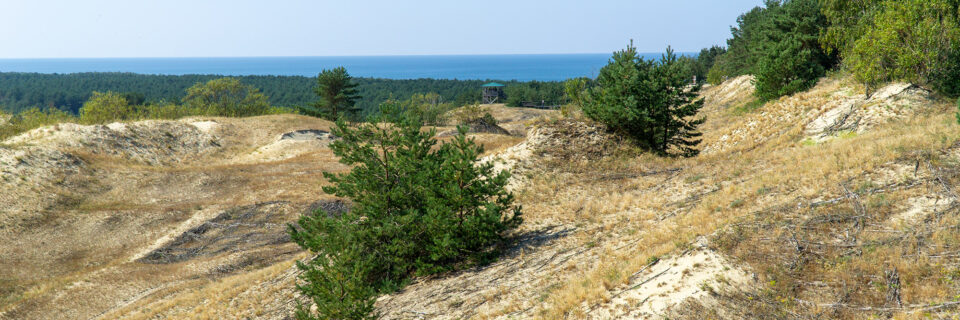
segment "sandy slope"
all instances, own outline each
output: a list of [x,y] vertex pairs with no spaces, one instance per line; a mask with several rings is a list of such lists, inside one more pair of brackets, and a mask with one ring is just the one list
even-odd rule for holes
[[[472,135],[489,148],[486,160],[516,173],[512,187],[525,210],[525,224],[513,235],[515,242],[498,262],[435,278],[419,279],[403,290],[381,297],[376,304],[384,319],[536,318],[635,319],[682,317],[751,318],[760,310],[790,314],[797,303],[820,305],[835,302],[841,283],[868,286],[839,276],[836,270],[812,269],[826,278],[812,280],[805,269],[789,274],[796,279],[775,278],[774,267],[831,258],[832,251],[812,251],[806,261],[784,255],[805,250],[790,234],[815,244],[837,240],[815,238],[845,234],[842,229],[806,234],[759,228],[731,241],[730,233],[743,226],[806,219],[818,209],[852,213],[858,202],[840,187],[867,180],[859,190],[870,213],[870,228],[894,235],[919,227],[942,230],[929,219],[957,207],[952,188],[960,155],[952,145],[959,133],[941,101],[918,88],[892,83],[867,100],[843,79],[825,79],[810,91],[772,102],[753,112],[739,113],[735,108],[751,100],[750,77],[742,77],[705,89],[704,154],[691,160],[625,154],[623,143],[597,126],[577,120],[557,120],[555,112],[491,107],[503,127],[526,137],[480,134]],[[285,319],[291,314],[296,298],[294,260],[307,257],[285,238],[285,224],[316,207],[336,205],[320,191],[323,171],[345,171],[328,149],[330,122],[287,115],[240,119],[210,118],[89,126],[64,125],[41,129],[7,141],[0,148],[0,176],[5,191],[0,197],[0,319],[79,318],[248,318]],[[927,282],[911,272],[932,265],[928,260],[902,262],[899,270],[911,284],[902,294],[908,305],[935,302],[939,294],[957,286]],[[800,286],[778,306],[758,305],[784,281],[818,284]],[[922,169],[917,153],[937,161]],[[884,193],[883,210],[877,209],[873,193]],[[846,300],[860,304],[876,301],[855,296]]]

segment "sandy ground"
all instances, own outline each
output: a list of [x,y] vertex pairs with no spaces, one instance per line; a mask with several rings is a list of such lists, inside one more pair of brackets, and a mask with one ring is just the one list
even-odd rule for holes
[[[622,145],[600,126],[582,120],[560,119],[554,111],[487,106],[510,135],[471,134],[488,149],[484,159],[515,174],[510,186],[525,209],[525,222],[499,261],[438,277],[417,279],[401,291],[380,297],[376,305],[383,319],[558,319],[655,319],[687,315],[691,302],[715,309],[727,308],[720,293],[732,290],[758,292],[764,289],[763,271],[710,241],[727,220],[781,207],[802,211],[816,203],[823,208],[848,202],[835,188],[858,176],[880,186],[864,188],[885,194],[891,212],[872,226],[916,226],[956,204],[956,197],[938,189],[947,179],[904,158],[869,167],[845,166],[843,180],[833,176],[828,189],[801,180],[763,186],[765,177],[788,174],[795,166],[760,148],[773,144],[798,150],[823,150],[855,135],[866,135],[921,112],[920,106],[930,97],[924,90],[897,84],[884,87],[870,98],[860,97],[843,81],[829,78],[810,91],[785,98],[744,115],[731,111],[751,100],[751,77],[742,77],[705,89],[703,156],[688,160],[637,156],[625,160],[613,152]],[[294,261],[308,257],[286,238],[286,224],[334,199],[322,193],[323,172],[344,172],[329,148],[330,122],[299,116],[285,115],[239,119],[207,118],[84,126],[66,124],[38,129],[0,144],[0,244],[0,319],[161,319],[172,318],[287,319],[296,303]],[[750,171],[738,167],[750,155]]]

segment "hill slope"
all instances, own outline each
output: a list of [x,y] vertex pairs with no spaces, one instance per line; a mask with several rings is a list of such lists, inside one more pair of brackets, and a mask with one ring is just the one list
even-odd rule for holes
[[[473,135],[490,147],[488,160],[515,171],[513,187],[525,209],[525,223],[515,235],[516,243],[498,263],[437,278],[421,279],[399,292],[381,298],[377,304],[385,319],[530,318],[748,318],[774,314],[787,318],[864,318],[889,315],[956,314],[960,275],[957,252],[960,218],[954,186],[960,177],[957,127],[949,104],[919,88],[893,83],[868,99],[857,86],[842,79],[825,79],[810,91],[773,101],[751,112],[741,107],[751,100],[750,77],[741,77],[705,90],[704,154],[688,159],[634,156],[629,147],[596,125],[533,110],[493,108],[503,127],[515,133],[527,128],[526,138],[488,134]],[[0,295],[0,318],[251,318],[284,319],[295,305],[293,260],[307,257],[285,239],[285,224],[318,205],[337,210],[342,204],[322,195],[320,172],[344,170],[326,147],[328,122],[297,116],[272,116],[243,119],[198,119],[91,127],[67,125],[41,129],[7,141],[0,151],[4,188],[0,233]]]

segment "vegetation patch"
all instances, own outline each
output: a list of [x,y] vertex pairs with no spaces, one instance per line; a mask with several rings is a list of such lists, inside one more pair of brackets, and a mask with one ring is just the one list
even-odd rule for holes
[[324,192],[352,200],[353,209],[338,216],[322,210],[303,216],[296,225],[289,225],[290,235],[295,243],[317,255],[296,265],[300,270],[298,289],[309,300],[306,305],[298,304],[296,317],[300,319],[366,319],[375,317],[374,304],[378,295],[394,291],[406,285],[412,277],[430,275],[465,266],[487,263],[497,256],[496,246],[502,243],[507,232],[521,224],[521,208],[513,204],[513,195],[505,189],[509,176],[508,172],[495,172],[491,163],[478,163],[484,149],[466,136],[467,127],[460,127],[460,133],[450,142],[437,145],[435,130],[421,130],[422,120],[410,117],[394,105],[384,104],[381,116],[353,127],[340,119],[331,133],[341,138],[329,145],[343,164],[354,167],[348,174],[324,174],[334,186],[324,187]]

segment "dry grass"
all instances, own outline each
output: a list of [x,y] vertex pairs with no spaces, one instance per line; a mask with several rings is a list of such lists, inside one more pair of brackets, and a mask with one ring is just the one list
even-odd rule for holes
[[[955,314],[957,309],[930,304],[960,300],[960,241],[958,203],[953,188],[960,180],[960,150],[955,146],[960,132],[948,102],[935,99],[911,109],[910,113],[856,134],[847,134],[809,144],[804,126],[825,112],[838,95],[853,96],[859,89],[842,79],[825,79],[813,90],[775,101],[749,112],[739,106],[752,100],[744,86],[714,86],[705,93],[704,154],[692,159],[663,158],[642,154],[623,144],[602,144],[594,156],[577,152],[596,135],[583,130],[555,130],[557,140],[542,142],[521,174],[524,182],[517,195],[524,208],[526,222],[517,233],[518,244],[498,263],[438,278],[424,279],[377,302],[386,319],[406,319],[418,314],[439,319],[470,318],[603,318],[622,292],[628,291],[653,261],[672,261],[704,240],[730,264],[757,274],[753,284],[732,286],[724,277],[698,284],[710,299],[699,301],[670,301],[671,307],[658,311],[671,318],[753,318],[774,315],[783,318],[910,318]],[[98,154],[81,154],[101,188],[66,211],[48,212],[49,219],[35,227],[55,233],[67,229],[50,227],[64,216],[86,231],[56,239],[70,265],[32,279],[18,278],[1,311],[16,311],[3,316],[39,318],[58,312],[75,317],[100,315],[104,318],[282,318],[290,314],[294,297],[292,260],[304,257],[289,244],[212,256],[184,263],[145,266],[126,260],[196,214],[198,207],[213,211],[268,200],[284,200],[302,204],[320,198],[321,172],[343,170],[329,151],[314,150],[280,161],[236,163],[228,159],[251,154],[286,131],[314,128],[327,129],[330,124],[303,117],[273,116],[241,120],[214,119],[229,138],[207,161],[168,167],[146,166]],[[121,226],[134,232],[95,249],[113,252],[109,255],[79,254],[85,236],[95,240],[96,222],[121,215]],[[556,117],[556,113],[492,107],[491,111],[507,127],[522,130],[539,119]],[[520,142],[523,138],[498,135],[472,134],[492,155]],[[29,259],[59,259],[41,255],[40,236],[18,242],[28,250],[12,255],[24,263],[10,265],[26,268]],[[223,274],[214,271],[272,251],[283,251],[278,258]],[[575,128],[579,123],[552,120],[544,124]],[[891,304],[892,288],[899,288],[900,305]],[[683,268],[683,277],[696,275],[699,266]],[[901,283],[895,286],[887,277],[895,269]],[[23,234],[0,230],[10,238]]]
[[[276,143],[282,133],[308,129],[329,131],[330,122],[303,116],[277,115],[239,119],[203,117],[179,120],[179,123],[203,122],[217,143],[215,148],[186,160],[161,158],[169,153],[148,146],[142,151],[160,156],[159,165],[142,162],[129,150],[112,150],[104,146],[40,142],[23,143],[0,150],[12,153],[4,165],[19,168],[17,161],[48,166],[32,168],[45,173],[3,183],[19,185],[5,190],[2,207],[0,259],[0,319],[87,318],[178,318],[187,317],[236,318],[252,317],[283,318],[291,314],[293,299],[293,260],[304,257],[292,243],[270,243],[253,247],[244,245],[265,232],[284,235],[286,223],[293,222],[312,202],[328,198],[320,188],[326,183],[321,173],[347,170],[324,144],[289,144],[283,157],[261,151],[263,146]],[[202,237],[224,238],[202,248],[196,257],[176,263],[144,264],[139,258],[230,209],[267,201],[284,201],[283,209],[267,222],[243,223],[235,234],[207,231]],[[151,127],[163,128],[164,122],[127,123],[138,130],[120,137],[126,143],[147,145],[136,139],[156,136]],[[523,140],[519,137],[478,134],[473,136],[491,152],[504,148]],[[77,159],[76,167],[67,172],[44,157],[59,156],[61,151]],[[76,130],[109,136],[115,133],[105,129],[80,127]],[[78,141],[96,138],[58,133],[56,128],[41,129]],[[233,240],[241,246],[227,247]]]
[[[909,225],[856,236],[865,253],[853,256],[842,250],[820,260],[811,258],[799,274],[777,269],[790,261],[771,261],[779,255],[794,258],[784,240],[783,225],[796,226],[796,220],[811,215],[804,207],[820,199],[830,199],[844,194],[839,185],[851,183],[906,159],[910,163],[921,154],[940,153],[946,157],[934,161],[936,168],[959,163],[951,148],[960,132],[948,103],[942,101],[927,105],[910,118],[890,123],[859,135],[835,139],[812,147],[803,144],[802,120],[826,101],[828,94],[842,88],[842,81],[827,80],[812,91],[776,101],[738,120],[724,114],[733,110],[713,109],[705,144],[716,145],[722,136],[749,129],[743,140],[693,159],[656,159],[645,156],[635,159],[555,167],[554,172],[535,178],[520,198],[527,206],[529,220],[546,220],[585,225],[582,246],[596,245],[597,239],[612,238],[616,241],[603,241],[601,259],[566,276],[570,280],[553,292],[537,313],[542,319],[587,318],[589,306],[606,303],[614,289],[625,284],[627,276],[643,268],[649,259],[681,251],[697,236],[713,235],[718,246],[735,259],[752,267],[760,276],[761,283],[776,282],[760,291],[792,303],[783,307],[790,312],[805,315],[810,306],[796,301],[818,304],[836,303],[831,296],[805,286],[805,281],[829,279],[829,286],[844,286],[847,292],[856,292],[878,285],[875,278],[896,267],[905,286],[901,292],[906,305],[912,306],[951,301],[959,288],[951,278],[958,265],[912,257],[904,251],[917,252],[906,238],[885,241],[891,234],[906,235],[919,226]],[[923,238],[926,256],[952,254],[960,240],[953,228],[957,220],[946,219],[924,227],[934,231]],[[871,217],[862,223],[882,223],[905,195],[888,195],[879,199],[864,195]],[[653,172],[668,168],[683,168],[676,175],[657,180],[629,179],[612,183],[602,178],[622,172],[632,173]],[[876,294],[836,298],[851,306],[883,306]],[[837,241],[815,237],[825,230],[814,229],[797,236],[815,243]],[[715,232],[749,220],[755,227],[730,234]],[[945,197],[927,175],[925,193]],[[843,317],[870,313],[841,307]],[[850,213],[850,206],[826,207],[818,209]],[[770,214],[770,208],[782,208],[783,214]],[[945,179],[954,181],[954,177],[943,172]],[[836,265],[830,269],[818,264]]]

